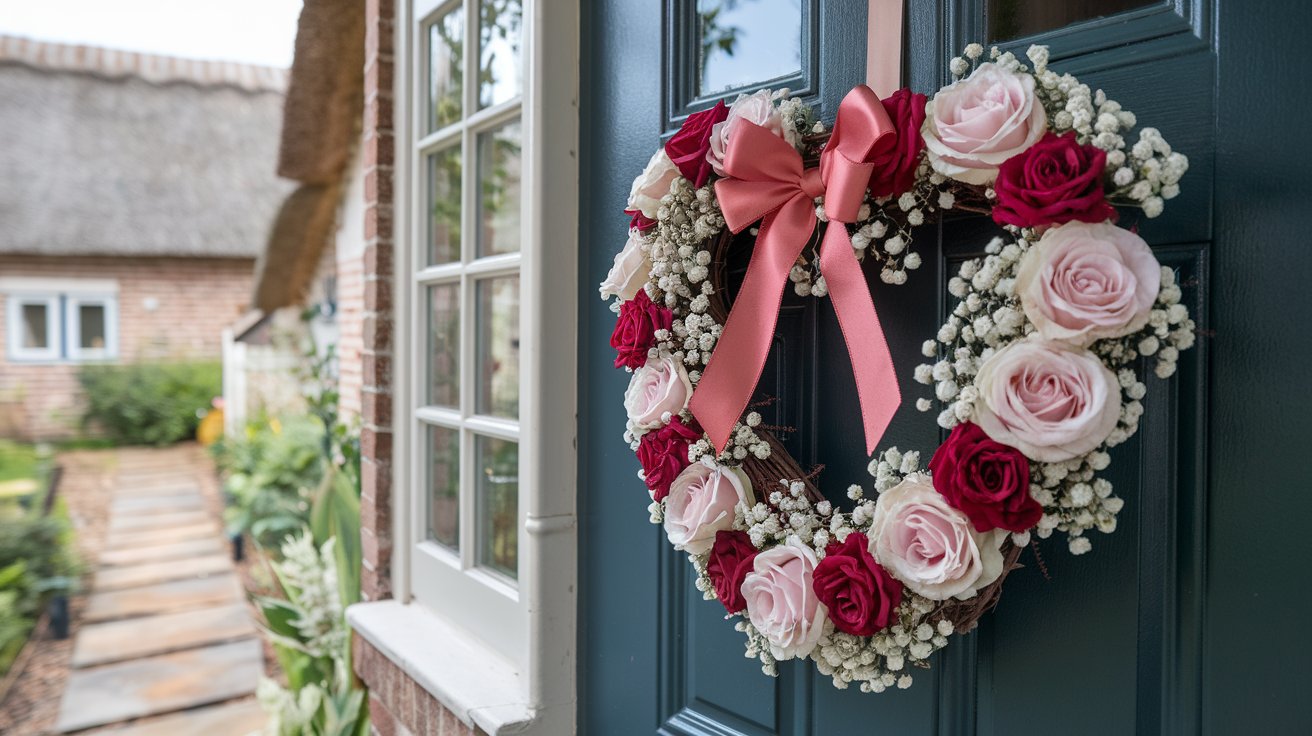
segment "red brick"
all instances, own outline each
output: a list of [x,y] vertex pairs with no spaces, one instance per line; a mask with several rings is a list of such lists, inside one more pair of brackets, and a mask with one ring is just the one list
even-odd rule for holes
[[363,336],[366,354],[367,355],[372,351],[382,350],[390,353],[392,349],[392,335],[393,327],[389,313],[366,315],[363,321]]
[[363,368],[362,385],[371,387],[381,392],[390,390],[392,381],[392,356],[375,354],[368,360],[363,361]]
[[[366,389],[362,394],[362,418],[366,424],[381,427],[390,427],[392,423],[392,397],[387,393],[380,393]],[[381,454],[375,457],[383,458]]]
[[393,251],[389,237],[385,245],[381,237],[378,242],[368,244],[365,249],[364,258],[365,273],[381,276],[392,274],[393,260],[392,261]]
[[[371,458],[386,460],[392,458],[393,446],[393,435],[389,429],[383,429],[367,426],[361,429],[361,452]],[[390,402],[390,397],[386,400]]]
[[382,312],[391,312],[393,308],[392,291],[392,282],[390,277],[368,277],[364,284],[364,307],[367,311]]
[[369,698],[369,710],[370,722],[374,733],[378,736],[396,736],[397,732],[396,722],[381,700],[372,693]]

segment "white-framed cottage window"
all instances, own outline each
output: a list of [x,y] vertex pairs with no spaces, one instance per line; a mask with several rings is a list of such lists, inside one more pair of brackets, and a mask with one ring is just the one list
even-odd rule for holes
[[118,356],[118,319],[116,283],[94,280],[25,278],[0,278],[0,293],[6,294],[6,357],[13,362],[73,362],[109,360]]
[[577,586],[575,515],[576,482],[578,195],[578,0],[399,0],[397,25],[396,212],[393,498],[393,600],[357,605],[350,614],[352,625],[463,719],[489,732],[570,733],[574,730],[575,593]]

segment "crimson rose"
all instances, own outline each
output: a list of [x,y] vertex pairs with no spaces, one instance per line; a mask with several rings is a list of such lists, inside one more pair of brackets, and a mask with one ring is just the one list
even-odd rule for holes
[[979,533],[999,528],[1015,532],[1024,532],[1037,524],[1043,513],[1041,505],[1031,497],[1029,492],[1030,478],[1029,461],[1019,450],[992,440],[979,425],[967,422],[955,427],[944,444],[938,448],[929,464],[934,486],[949,503],[967,515]]
[[1095,223],[1117,217],[1114,208],[1106,202],[1103,186],[1106,153],[1094,146],[1078,144],[1073,133],[1059,136],[1049,132],[1044,138],[1022,153],[1012,157],[1000,165],[994,187],[997,199],[992,216],[998,224],[1031,227],[1077,221]]
[[715,539],[707,561],[707,574],[713,584],[717,597],[729,614],[737,614],[747,607],[741,589],[744,578],[753,568],[753,563],[758,551],[751,542],[748,533],[741,531],[720,530],[716,534]]
[[688,445],[701,437],[701,430],[685,425],[677,415],[667,425],[646,433],[641,437],[636,455],[643,469],[646,485],[651,490],[654,501],[661,501],[668,495],[670,486],[677,475],[689,465]]
[[848,535],[842,543],[831,543],[826,550],[826,557],[817,565],[813,574],[813,588],[818,598],[828,608],[829,616],[839,631],[858,636],[870,636],[892,624],[896,619],[903,592],[903,585],[876,562],[869,550],[869,541],[864,533],[854,532]]
[[728,109],[722,100],[712,108],[689,115],[680,129],[665,145],[665,152],[683,176],[699,188],[704,185],[712,170],[712,166],[707,160],[706,155],[710,147],[710,140],[713,126],[728,118]]
[[639,288],[634,297],[621,305],[618,319],[609,343],[618,353],[614,363],[615,367],[640,368],[646,363],[649,349],[655,344],[655,331],[663,329],[672,329],[673,315],[670,310],[651,301],[644,289]]
[[916,171],[924,144],[920,131],[925,118],[926,96],[904,88],[898,90],[881,102],[896,128],[896,142],[884,144],[870,157],[874,167],[869,186],[873,197],[893,196],[910,190],[914,184]]
[[630,215],[630,229],[642,232],[649,230],[657,225],[657,221],[646,217],[640,210],[625,210],[625,214]]

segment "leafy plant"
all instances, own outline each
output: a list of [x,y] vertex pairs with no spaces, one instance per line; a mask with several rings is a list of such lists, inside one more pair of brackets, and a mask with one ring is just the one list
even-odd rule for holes
[[336,469],[326,476],[314,501],[310,526],[297,535],[287,537],[281,546],[281,559],[271,564],[283,597],[261,596],[255,599],[264,619],[264,628],[288,681],[286,688],[267,678],[259,685],[258,697],[271,716],[270,731],[281,736],[312,734],[319,736],[363,736],[369,732],[364,694],[351,677],[349,629],[345,619],[345,607],[360,600],[359,500],[351,477]]
[[194,436],[201,414],[221,391],[221,366],[216,362],[174,362],[116,365],[86,365],[79,370],[79,378],[87,397],[88,406],[83,423],[96,426],[118,443],[143,445],[166,445]]
[[248,426],[244,438],[226,439],[214,446],[216,461],[225,474],[224,488],[230,500],[224,515],[231,533],[248,534],[260,545],[276,550],[285,536],[302,528],[307,522],[315,490],[322,481],[327,461],[323,454],[324,426],[316,418],[304,417],[285,421],[273,420]]
[[52,594],[70,591],[75,585],[80,566],[72,548],[72,533],[64,507],[57,503],[49,516],[43,516],[34,511],[28,511],[15,504],[2,504],[0,508],[0,674],[6,671],[25,641],[46,599]]

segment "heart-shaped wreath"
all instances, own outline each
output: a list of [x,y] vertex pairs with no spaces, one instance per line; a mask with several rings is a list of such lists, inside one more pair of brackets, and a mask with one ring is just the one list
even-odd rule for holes
[[[637,454],[651,498],[650,516],[695,566],[698,590],[722,603],[768,675],[777,673],[776,661],[809,657],[841,689],[857,682],[865,692],[911,685],[909,671],[976,623],[999,599],[1002,583],[1031,537],[1065,532],[1074,555],[1090,550],[1088,531],[1113,532],[1122,503],[1103,476],[1112,448],[1136,432],[1146,390],[1138,375],[1153,358],[1156,376],[1167,378],[1196,335],[1177,281],[1133,231],[1116,226],[1116,203],[1155,217],[1176,193],[1188,161],[1150,127],[1130,146],[1122,135],[1137,124],[1134,115],[1071,76],[1050,71],[1046,47],[1029,48],[1032,70],[1013,55],[973,44],[950,63],[955,81],[930,98],[902,89],[882,101],[867,87],[857,87],[842,101],[833,129],[825,130],[812,109],[783,91],[761,91],[692,115],[634,182],[629,199],[630,237],[600,289],[620,317],[610,341],[618,352],[614,365],[634,371],[623,401],[629,418],[625,437]],[[859,262],[873,259],[885,284],[902,284],[921,261],[910,247],[912,230],[936,212],[953,209],[989,214],[1004,231],[948,283],[957,305],[935,338],[927,341],[914,380],[934,387],[940,427],[952,430],[924,469],[918,452],[887,449],[870,462],[875,498],[854,484],[851,511],[834,509],[748,406],[770,346],[785,284],[801,295],[832,298],[853,367],[869,454],[901,401],[896,376]],[[726,299],[725,253],[733,235],[751,227],[756,240],[746,275],[730,312]]]

